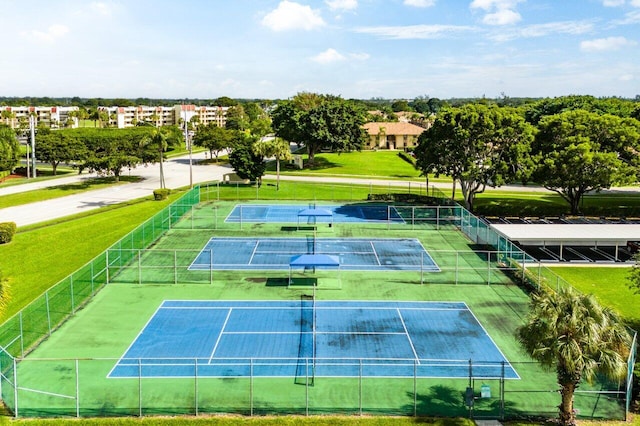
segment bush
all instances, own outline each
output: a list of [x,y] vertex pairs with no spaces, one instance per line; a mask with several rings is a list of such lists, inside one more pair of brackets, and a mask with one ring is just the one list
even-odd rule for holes
[[8,243],[12,240],[17,228],[16,223],[14,222],[2,222],[0,225],[0,244]]
[[170,193],[170,190],[166,188],[163,188],[159,189],[153,190],[154,198],[157,201],[161,201],[167,199]]
[[399,151],[401,152],[398,152],[398,156],[408,163],[415,167],[416,162],[414,158],[414,157],[411,156],[411,154],[403,151]]

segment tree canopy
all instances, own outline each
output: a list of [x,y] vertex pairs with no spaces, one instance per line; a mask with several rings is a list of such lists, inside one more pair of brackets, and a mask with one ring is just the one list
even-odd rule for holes
[[277,136],[289,141],[304,144],[307,150],[309,164],[313,163],[316,153],[323,149],[328,149],[339,152],[345,152],[361,149],[365,141],[366,134],[362,126],[366,121],[366,112],[361,104],[345,100],[339,97],[306,93],[300,93],[292,99],[279,103],[277,107],[272,114],[273,126]]
[[11,171],[18,163],[20,156],[20,148],[18,140],[14,131],[8,126],[0,123],[0,171]]
[[555,293],[549,291],[533,296],[530,311],[524,325],[517,330],[517,338],[527,353],[545,367],[556,371],[562,401],[559,407],[559,420],[562,425],[575,425],[575,415],[573,401],[574,393],[583,378],[590,382],[598,373],[616,379],[624,377],[627,365],[626,360],[630,345],[630,337],[617,314],[608,308],[600,306],[592,295],[583,295],[578,293],[569,286]]
[[557,193],[569,203],[572,215],[578,213],[582,197],[588,192],[610,188],[613,185],[634,182],[637,171],[637,152],[640,141],[640,122],[633,119],[625,119],[611,115],[600,115],[582,110],[573,110],[554,115],[543,117],[538,124],[539,131],[533,144],[532,151],[538,165],[533,176],[534,181]]
[[78,138],[71,136],[68,132],[58,131],[40,130],[36,139],[36,152],[39,160],[51,164],[53,175],[56,175],[58,165],[62,162],[82,162],[88,157],[88,151],[85,145]]
[[425,175],[433,173],[437,176],[442,174],[450,176],[460,184],[466,208],[472,210],[475,196],[485,190],[486,186],[499,186],[517,179],[526,180],[531,172],[531,163],[529,157],[530,144],[534,137],[534,128],[526,122],[513,108],[500,108],[494,105],[470,104],[459,108],[448,108],[441,110],[433,125],[419,136],[415,151],[416,165]]
[[224,150],[232,148],[234,141],[234,135],[233,131],[216,125],[215,123],[210,123],[207,125],[203,125],[199,126],[193,140],[194,145],[208,149],[213,159],[214,155],[217,163],[219,154]]
[[256,152],[253,146],[257,140],[255,137],[249,136],[239,133],[242,137],[242,141],[237,142],[233,151],[229,156],[229,162],[240,178],[257,182],[257,186],[261,186],[261,179],[266,169],[266,164],[263,155]]

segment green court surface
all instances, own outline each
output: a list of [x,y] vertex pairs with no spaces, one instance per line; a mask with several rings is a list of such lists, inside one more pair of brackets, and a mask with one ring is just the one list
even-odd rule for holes
[[[336,224],[331,227],[298,229],[281,224],[223,222],[236,203],[232,202],[202,202],[181,210],[181,218],[165,228],[158,239],[150,230],[164,226],[161,219],[136,234],[145,244],[143,250],[125,238],[91,266],[91,292],[96,294],[85,303],[66,298],[63,307],[50,303],[58,294],[46,294],[46,308],[33,308],[29,316],[45,323],[70,306],[74,313],[58,329],[55,320],[42,335],[42,341],[29,353],[32,339],[25,337],[33,325],[25,318],[2,326],[0,341],[16,358],[15,364],[6,353],[0,354],[0,367],[3,375],[2,396],[17,416],[127,416],[217,413],[262,414],[362,414],[456,416],[503,418],[556,415],[559,396],[554,373],[543,370],[522,352],[513,335],[528,311],[528,292],[512,281],[522,279],[522,272],[500,253],[475,244],[459,231],[451,211],[422,209],[419,213],[424,222],[404,224]],[[107,378],[111,371],[165,300],[273,300],[296,301],[314,293],[316,300],[357,301],[427,301],[464,302],[517,373],[520,379],[494,379],[456,378],[383,378],[359,377],[300,379],[295,377],[187,377],[175,378],[161,377]],[[306,271],[298,274],[292,286],[286,271],[234,270],[188,270],[189,266],[211,237],[301,237],[321,234],[334,238],[417,238],[437,264],[441,271],[339,271]],[[625,404],[616,384],[598,383],[581,386],[575,400],[580,418],[623,419]],[[465,403],[465,394],[470,386],[475,398],[472,410]],[[72,278],[65,288],[77,293],[81,280]],[[108,284],[93,285],[94,276],[106,277]],[[407,210],[415,220],[416,210]]]

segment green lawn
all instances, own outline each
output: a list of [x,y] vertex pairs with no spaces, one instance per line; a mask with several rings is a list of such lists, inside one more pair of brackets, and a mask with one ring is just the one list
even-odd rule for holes
[[635,294],[628,286],[628,282],[627,278],[630,268],[622,267],[552,267],[550,269],[582,292],[595,295],[600,302],[617,310],[633,328],[640,331],[640,294]]
[[[304,155],[305,169],[301,170],[295,170],[284,167],[284,162],[281,162],[281,173],[297,175],[333,175],[356,176],[360,178],[381,178],[413,180],[424,181],[424,177],[420,177],[420,172],[400,157],[397,151],[359,151],[361,152],[337,153],[320,153],[316,155],[314,165],[307,167],[306,154]],[[268,173],[274,173],[276,169],[276,162],[270,162],[267,169]]]
[[75,219],[66,218],[47,227],[41,224],[19,229],[11,243],[0,246],[0,269],[9,282],[11,296],[6,311],[0,320],[3,321],[20,310],[54,284],[85,264],[145,220],[153,215],[179,196],[177,192],[167,200],[159,202],[150,199],[140,200],[114,208],[105,208],[86,213]]

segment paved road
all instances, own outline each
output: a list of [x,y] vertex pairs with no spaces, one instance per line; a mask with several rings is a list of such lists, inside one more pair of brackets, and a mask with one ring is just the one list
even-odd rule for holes
[[[103,189],[88,191],[79,194],[18,206],[0,209],[0,222],[13,221],[19,226],[23,226],[78,213],[129,200],[148,196],[159,187],[159,164],[145,166],[141,166],[126,172],[144,178],[140,182],[124,184]],[[406,181],[360,178],[348,176],[322,176],[280,176],[282,181],[315,181],[329,183],[346,183],[367,185],[371,184],[375,185],[414,188],[418,185],[424,185],[424,180],[419,183]],[[190,185],[189,170],[189,161],[188,156],[168,160],[164,162],[165,181],[168,188],[184,187]],[[71,183],[95,177],[95,175],[83,174],[0,188],[0,196]],[[193,154],[193,183],[221,180],[225,174],[232,172],[230,166],[206,165],[198,164],[198,160],[204,160],[204,153]],[[530,186],[506,185],[498,190],[507,191],[550,192],[543,188]],[[626,187],[613,189],[605,192],[640,194],[640,189],[636,187]],[[451,183],[430,182],[430,185],[442,189],[445,194],[450,193]],[[275,175],[267,175],[264,179],[275,179]]]
[[[145,166],[140,166],[124,173],[142,177],[140,182],[124,184],[34,203],[18,206],[0,209],[0,222],[9,221],[15,222],[19,227],[86,211],[104,206],[151,195],[154,189],[159,188],[159,164]],[[165,161],[164,165],[165,183],[168,188],[176,188],[188,186],[190,182],[188,157],[181,157]],[[92,174],[83,174],[60,178],[0,188],[0,196],[15,193],[76,182],[96,176]],[[194,154],[193,177],[193,183],[217,180],[221,180],[223,175],[232,171],[229,166],[205,165],[197,165],[197,160],[204,159],[204,154]]]

